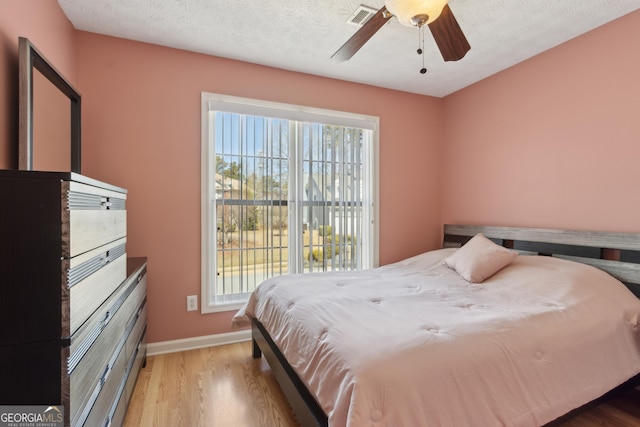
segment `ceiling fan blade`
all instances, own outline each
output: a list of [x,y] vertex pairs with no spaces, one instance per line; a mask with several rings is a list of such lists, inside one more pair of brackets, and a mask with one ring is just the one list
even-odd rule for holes
[[445,61],[456,61],[462,59],[470,49],[470,46],[451,10],[448,5],[445,5],[439,17],[428,25],[431,32]]
[[346,42],[331,56],[331,58],[341,62],[349,59],[387,22],[392,15],[387,10],[385,6],[384,6],[375,14]]

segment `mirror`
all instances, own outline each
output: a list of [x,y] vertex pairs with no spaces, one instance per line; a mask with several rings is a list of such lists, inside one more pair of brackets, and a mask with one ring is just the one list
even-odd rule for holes
[[20,37],[19,43],[19,169],[44,171],[81,172],[81,161],[80,118],[81,96],[47,60],[38,51],[28,39]]

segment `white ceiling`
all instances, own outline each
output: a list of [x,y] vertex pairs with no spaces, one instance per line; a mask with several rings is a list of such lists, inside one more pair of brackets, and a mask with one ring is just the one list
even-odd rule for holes
[[640,8],[639,0],[451,0],[449,4],[472,48],[462,60],[455,62],[444,62],[429,32],[425,36],[425,65],[428,70],[427,74],[419,74],[423,59],[417,54],[419,35],[417,28],[402,27],[394,17],[350,60],[339,64],[329,58],[359,27],[345,23],[361,3],[378,9],[384,5],[383,0],[57,0],[76,29],[312,74],[421,94],[442,97],[586,32]]

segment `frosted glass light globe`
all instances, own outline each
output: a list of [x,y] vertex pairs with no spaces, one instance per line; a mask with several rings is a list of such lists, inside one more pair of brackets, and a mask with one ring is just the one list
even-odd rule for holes
[[[439,17],[444,7],[448,2],[448,0],[386,0],[385,5],[388,11],[396,17],[402,25],[411,27],[418,26],[417,20],[421,24],[429,24]],[[422,15],[427,15],[424,19],[413,20],[412,18]]]

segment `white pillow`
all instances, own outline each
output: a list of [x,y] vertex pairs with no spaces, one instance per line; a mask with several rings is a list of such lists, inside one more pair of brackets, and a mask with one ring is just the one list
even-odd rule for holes
[[506,266],[517,256],[517,252],[505,248],[496,244],[487,238],[481,232],[470,240],[452,255],[445,259],[446,265],[454,270],[462,277],[466,280],[473,283],[481,283]]

